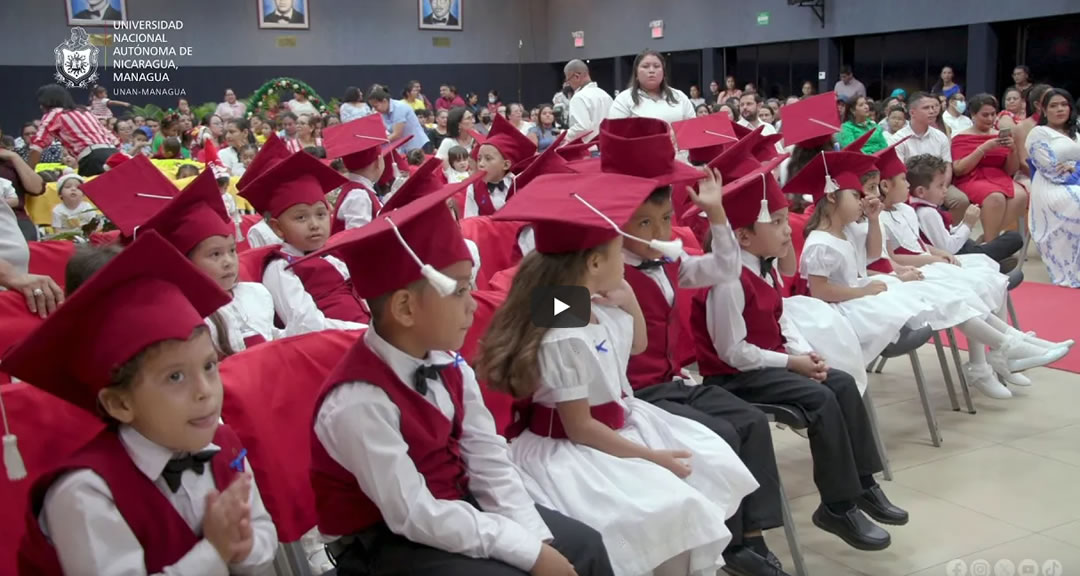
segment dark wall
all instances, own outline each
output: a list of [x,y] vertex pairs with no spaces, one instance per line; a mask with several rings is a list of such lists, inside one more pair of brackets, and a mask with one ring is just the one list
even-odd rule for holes
[[[562,84],[561,69],[547,64],[475,64],[433,65],[376,66],[366,65],[341,66],[269,67],[186,67],[169,73],[172,84],[185,87],[186,97],[193,105],[221,101],[224,87],[232,87],[241,98],[249,95],[267,80],[280,76],[293,76],[308,83],[325,99],[340,98],[347,86],[354,85],[365,89],[374,82],[390,85],[397,92],[410,80],[420,80],[429,99],[437,97],[439,82],[453,82],[463,96],[469,90],[479,93],[483,102],[489,89],[497,89],[505,103],[520,99],[530,106],[549,101]],[[41,66],[0,66],[0,76],[6,86],[0,107],[0,125],[5,133],[18,134],[21,124],[41,115],[33,99],[38,86],[52,81],[53,68]],[[178,96],[116,96],[117,100],[130,101],[140,105],[153,103],[163,107],[175,107]],[[87,90],[71,90],[78,103],[87,103]],[[113,108],[114,113],[122,112],[123,108]]]

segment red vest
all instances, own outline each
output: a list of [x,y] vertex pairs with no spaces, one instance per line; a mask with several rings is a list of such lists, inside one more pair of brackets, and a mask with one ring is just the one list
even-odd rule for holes
[[[635,390],[673,380],[680,371],[675,358],[681,324],[673,305],[669,305],[659,284],[646,273],[630,265],[625,265],[625,278],[633,290],[644,314],[648,338],[648,347],[644,352],[630,357],[627,374],[631,387]],[[679,262],[668,262],[663,268],[677,299]]]
[[[771,273],[774,285],[770,286],[766,281],[757,274],[744,266],[741,273],[740,282],[743,290],[745,303],[742,315],[747,330],[746,341],[763,349],[784,352],[785,339],[782,334],[779,320],[783,311],[783,301],[775,269]],[[704,377],[726,374],[734,374],[740,372],[719,358],[708,330],[706,316],[706,298],[709,292],[703,289],[696,294],[693,301],[692,325],[696,348],[700,374]]]
[[[496,211],[487,186],[486,182],[479,182],[471,185],[469,188],[472,192],[473,198],[478,210],[478,216],[492,216]],[[512,181],[508,186],[506,201],[508,202],[513,195],[515,186]]]
[[340,191],[335,204],[331,224],[331,236],[345,230],[345,222],[344,218],[339,218],[339,212],[342,205],[349,194],[353,191],[359,189],[368,194],[371,204],[371,212],[370,219],[373,220],[378,213],[382,206],[377,196],[372,190],[357,182],[349,182],[341,187]]
[[[921,210],[932,210],[937,212],[940,216],[947,231],[952,229],[952,218],[950,213],[942,208],[929,205],[930,204],[918,203],[909,203],[916,211],[916,213]],[[920,228],[919,237],[925,245],[933,245],[931,241]]]
[[[374,385],[383,390],[400,411],[400,432],[409,449],[408,453],[433,496],[445,500],[462,500],[468,495],[468,478],[459,448],[464,412],[462,374],[456,366],[447,367],[441,373],[442,382],[450,394],[455,410],[454,419],[449,421],[439,409],[401,380],[361,339],[350,350],[345,358],[333,371],[321,390],[315,409],[316,416],[326,396],[340,384],[361,381]],[[359,487],[355,476],[331,458],[311,427],[312,465],[310,475],[315,497],[319,530],[325,534],[348,535],[363,531],[383,521],[378,508]]]
[[[90,469],[104,479],[109,488],[116,506],[143,549],[145,566],[148,573],[156,573],[177,562],[197,544],[202,536],[194,533],[156,485],[139,470],[129,456],[115,431],[105,429],[64,463],[39,477],[31,488],[30,501],[26,519],[27,529],[19,550],[19,574],[26,576],[61,576],[62,572],[55,549],[40,529],[38,521],[48,489],[65,473],[81,469]],[[212,441],[222,449],[209,464],[218,490],[223,490],[229,485],[237,472],[230,464],[243,453],[240,442],[234,432],[225,425],[219,425]]]
[[[344,278],[334,265],[322,258],[314,258],[292,266],[292,270],[300,280],[320,311],[328,318],[367,324],[370,319],[368,309],[361,299],[354,292],[352,284]],[[291,264],[298,259],[278,249],[267,256],[266,265],[276,259],[284,259]]]

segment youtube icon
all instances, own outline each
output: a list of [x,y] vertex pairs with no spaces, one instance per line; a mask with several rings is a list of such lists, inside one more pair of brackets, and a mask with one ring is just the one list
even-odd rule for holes
[[588,289],[580,286],[549,286],[534,289],[531,300],[531,318],[534,325],[544,328],[571,328],[587,326],[591,319],[591,301]]

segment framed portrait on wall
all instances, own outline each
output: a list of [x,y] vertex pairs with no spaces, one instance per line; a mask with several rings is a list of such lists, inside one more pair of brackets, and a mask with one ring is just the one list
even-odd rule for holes
[[127,20],[126,0],[64,0],[66,6],[67,22],[68,26],[107,26],[117,21]]
[[463,6],[464,0],[418,0],[418,25],[420,29],[433,30],[450,30],[459,31],[463,30]]
[[309,0],[256,0],[258,12],[259,29],[310,29]]

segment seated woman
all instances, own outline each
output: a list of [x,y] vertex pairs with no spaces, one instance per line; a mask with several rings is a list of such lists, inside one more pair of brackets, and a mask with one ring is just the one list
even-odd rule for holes
[[1080,160],[1080,143],[1077,139],[1076,111],[1072,95],[1062,89],[1050,89],[1042,100],[1042,119],[1027,137],[1027,151],[1035,172],[1032,177],[1031,233],[1048,271],[1051,283],[1080,289],[1080,175],[1075,171]]
[[1012,179],[1020,167],[1019,156],[1014,148],[1012,134],[993,131],[993,125],[997,110],[996,98],[988,94],[978,94],[970,99],[970,110],[973,123],[972,127],[953,136],[951,145],[954,174],[954,185],[966,194],[971,201],[981,207],[981,220],[985,242],[994,239],[1006,227],[1017,223],[1026,212],[1028,192]]
[[527,136],[538,143],[538,152],[542,152],[550,146],[554,141],[559,131],[555,124],[555,115],[553,106],[550,104],[544,104],[539,107],[538,121],[533,127],[529,129]]
[[440,143],[435,156],[447,162],[445,166],[449,167],[448,156],[449,151],[456,146],[460,146],[471,152],[475,142],[472,134],[475,123],[475,118],[472,112],[464,107],[457,107],[450,110],[447,121],[447,135]]

